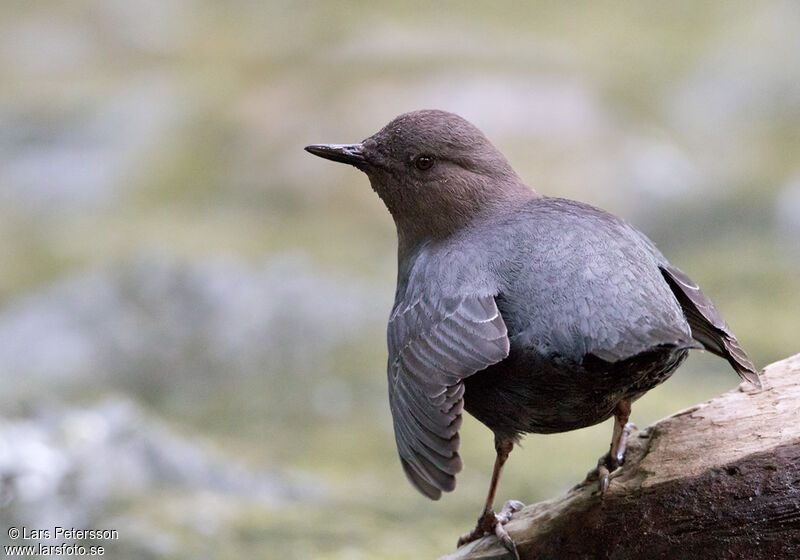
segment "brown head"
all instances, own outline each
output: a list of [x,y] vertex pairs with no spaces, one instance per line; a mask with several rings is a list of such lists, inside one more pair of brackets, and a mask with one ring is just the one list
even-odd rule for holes
[[505,201],[536,195],[524,186],[505,158],[475,126],[457,115],[439,110],[421,110],[400,115],[375,134],[358,144],[342,145],[311,145],[304,149],[323,158],[353,165],[367,174],[373,188],[384,202],[395,220],[401,245],[413,245],[425,239],[446,236],[463,227],[483,212]]

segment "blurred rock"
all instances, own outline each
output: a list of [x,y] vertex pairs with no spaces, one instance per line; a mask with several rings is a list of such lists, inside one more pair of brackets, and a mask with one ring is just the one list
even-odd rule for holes
[[153,71],[139,74],[125,81],[113,92],[87,106],[85,102],[75,106],[69,103],[27,110],[24,104],[5,115],[6,124],[0,132],[0,204],[19,210],[33,211],[54,217],[60,214],[112,207],[120,201],[122,193],[147,175],[151,159],[168,145],[168,139],[178,132],[189,107],[178,98],[178,86],[174,79],[164,73]]
[[85,272],[14,302],[0,312],[0,379],[23,379],[15,388],[54,382],[83,383],[105,381],[138,393],[208,390],[243,376],[273,377],[286,371],[299,378],[330,367],[330,352],[384,323],[389,306],[370,285],[350,278],[320,272],[298,255],[276,256],[258,266],[233,260],[211,259],[190,263],[151,254],[113,267]]
[[[309,479],[297,484],[275,474],[256,472],[224,457],[202,442],[180,437],[159,421],[149,417],[129,400],[113,399],[88,408],[68,408],[44,409],[27,419],[0,419],[0,517],[6,526],[25,526],[30,528],[107,526],[110,514],[127,501],[154,499],[165,489],[176,495],[212,495],[219,503],[219,516],[223,516],[229,507],[253,506],[273,508],[289,500],[315,500],[323,495],[320,484]],[[207,510],[203,517],[211,527],[220,520]],[[185,512],[184,517],[193,517],[191,513]]]

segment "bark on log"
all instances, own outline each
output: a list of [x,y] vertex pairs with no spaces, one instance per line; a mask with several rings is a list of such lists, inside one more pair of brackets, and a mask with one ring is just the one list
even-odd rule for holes
[[[765,368],[761,392],[745,384],[718,397],[675,414],[631,435],[625,465],[613,475],[608,491],[603,499],[593,493],[597,485],[572,490],[562,497],[532,505],[515,514],[506,528],[517,544],[521,559],[728,559],[800,559],[800,358],[799,354]],[[484,537],[441,559],[446,560],[480,560],[512,558],[495,537]]]

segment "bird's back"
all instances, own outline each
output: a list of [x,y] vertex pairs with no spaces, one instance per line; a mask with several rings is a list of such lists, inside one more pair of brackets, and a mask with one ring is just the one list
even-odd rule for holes
[[588,354],[610,361],[623,359],[661,344],[691,341],[691,331],[679,304],[659,270],[667,262],[645,236],[620,219],[595,207],[574,201],[546,197],[532,200],[516,210],[506,231],[511,232],[516,249],[496,261],[496,272],[500,281],[498,305],[508,328],[513,347],[578,361]]
[[[696,345],[681,307],[659,269],[667,262],[644,235],[611,214],[579,202],[547,197],[529,201],[505,217],[508,236],[505,243],[478,229],[472,235],[483,236],[485,249],[497,255],[493,267],[500,283],[496,301],[508,329],[512,352],[507,359],[466,380],[465,408],[497,432],[555,432],[590,425],[607,418],[619,398],[634,398],[666,379],[685,358],[689,348]],[[515,411],[510,417],[497,416],[501,410]],[[504,251],[501,245],[514,247],[514,251]]]

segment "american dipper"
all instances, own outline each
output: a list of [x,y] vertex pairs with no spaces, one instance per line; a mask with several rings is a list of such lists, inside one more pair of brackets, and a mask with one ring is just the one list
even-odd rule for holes
[[598,479],[601,493],[607,489],[609,473],[623,463],[631,403],[670,376],[693,348],[703,348],[727,360],[740,377],[759,387],[758,373],[712,302],[687,275],[671,265],[646,236],[618,217],[581,202],[544,196],[525,186],[505,158],[476,127],[457,115],[436,109],[402,114],[362,143],[346,145],[312,145],[304,148],[314,155],[352,165],[364,172],[395,220],[398,237],[398,276],[395,300],[388,324],[388,374],[389,398],[397,447],[404,472],[414,488],[433,500],[455,487],[455,475],[462,469],[458,436],[463,408],[495,432],[496,461],[485,506],[475,529],[458,540],[460,545],[493,532],[516,554],[515,545],[502,526],[522,504],[508,501],[499,515],[493,512],[494,495],[504,462],[522,434],[565,432],[615,418],[611,447],[590,476]]

